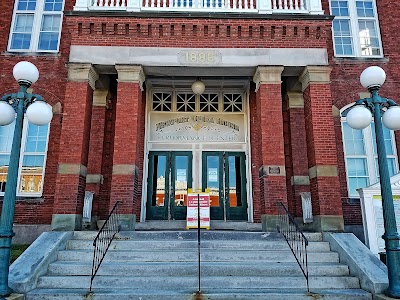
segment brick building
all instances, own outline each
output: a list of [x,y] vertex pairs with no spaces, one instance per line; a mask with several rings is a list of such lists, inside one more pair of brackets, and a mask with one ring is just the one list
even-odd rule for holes
[[[13,66],[20,60],[32,61],[40,71],[39,81],[31,87],[35,93],[41,94],[53,108],[54,116],[49,126],[39,127],[25,124],[15,218],[17,224],[51,224],[53,230],[81,229],[85,190],[94,193],[92,217],[104,218],[117,200],[122,201],[122,212],[128,225],[134,220],[180,220],[186,218],[186,188],[209,188],[211,192],[211,220],[262,222],[266,229],[273,229],[277,211],[276,203],[281,200],[297,218],[302,216],[301,193],[311,192],[314,230],[359,230],[362,226],[359,198],[356,189],[378,181],[371,128],[355,132],[346,123],[346,109],[366,92],[359,83],[360,71],[371,65],[378,65],[386,71],[387,79],[381,94],[396,100],[400,99],[398,79],[400,75],[396,33],[400,17],[398,5],[392,0],[282,0],[233,1],[209,0],[106,0],[9,0],[1,2],[0,75],[0,94],[14,92],[18,87],[11,75]],[[13,126],[0,127],[0,197],[4,192]],[[399,173],[398,154],[400,135],[386,130],[390,174]],[[205,92],[195,95],[191,88],[195,80],[205,83]]]

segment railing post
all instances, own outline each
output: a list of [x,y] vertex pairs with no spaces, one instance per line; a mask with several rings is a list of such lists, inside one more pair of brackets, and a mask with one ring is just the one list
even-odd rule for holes
[[[127,11],[133,12],[137,12],[141,10],[141,1],[143,0],[127,0]],[[146,0],[145,0],[146,2],[150,0]]]
[[89,10],[89,7],[92,6],[92,0],[76,0],[74,8],[74,11],[85,11]]
[[272,1],[274,0],[257,0],[257,5],[258,13],[261,14],[272,14]]
[[305,9],[309,11],[310,14],[315,15],[323,15],[324,13],[323,8],[322,10],[322,5],[321,0],[306,0],[305,2],[306,6]]

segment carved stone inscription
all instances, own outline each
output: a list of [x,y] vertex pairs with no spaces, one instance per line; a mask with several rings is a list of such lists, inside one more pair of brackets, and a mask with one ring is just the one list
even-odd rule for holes
[[178,60],[181,64],[186,65],[213,65],[221,63],[222,57],[221,53],[219,51],[215,50],[183,50],[178,53]]
[[217,142],[221,141],[228,142],[245,142],[244,123],[244,114],[192,114],[162,113],[152,112],[150,120],[150,141],[164,141],[195,142]]

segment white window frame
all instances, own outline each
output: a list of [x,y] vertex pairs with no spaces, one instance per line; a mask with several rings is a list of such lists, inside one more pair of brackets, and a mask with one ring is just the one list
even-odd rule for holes
[[[376,0],[371,0],[373,5],[374,17],[358,17],[357,13],[356,2],[358,0],[346,0],[348,4],[349,16],[345,17],[341,16],[335,16],[335,20],[349,20],[351,33],[351,37],[353,44],[353,54],[337,54],[336,52],[334,30],[332,21],[332,41],[333,45],[334,53],[336,57],[353,57],[376,58],[381,58],[384,56],[383,51],[381,35],[380,31],[378,14],[377,13]],[[362,55],[361,43],[360,42],[359,29],[358,20],[373,20],[375,24],[377,33],[377,37],[379,42],[380,55]],[[332,15],[332,6],[330,2],[334,0],[329,0],[330,8],[330,12]]]
[[[350,189],[348,177],[348,173],[347,158],[366,158],[367,162],[367,169],[369,181],[369,185],[375,184],[379,181],[376,163],[377,156],[374,152],[374,148],[373,131],[372,123],[366,128],[362,130],[363,139],[365,152],[365,155],[346,155],[345,143],[345,139],[343,127],[343,123],[346,123],[346,117],[341,116],[341,129],[342,135],[343,155],[345,163],[346,173],[346,178],[348,194],[349,198],[360,198],[350,194]],[[395,174],[399,172],[399,163],[397,153],[396,141],[394,131],[392,130],[390,131],[391,137],[391,142],[393,151],[393,155],[387,155],[388,158],[394,158],[395,162]],[[347,109],[354,105],[354,103],[344,107],[341,111],[341,115]]]
[[[33,152],[25,151],[26,141],[27,141],[28,125],[28,120],[26,116],[24,118],[22,137],[21,142],[20,155],[17,184],[16,196],[21,197],[41,197],[43,193],[43,189],[45,178],[45,172],[47,160],[48,147],[49,141],[50,128],[50,124],[43,126],[48,126],[45,151],[43,152]],[[36,155],[44,155],[44,160],[42,174],[42,183],[40,192],[28,193],[30,192],[22,192],[24,193],[19,192],[20,188],[22,168],[24,155],[31,155],[29,154]],[[7,154],[11,155],[11,152],[0,152],[0,154]],[[4,196],[4,192],[0,192],[0,196]]]
[[[33,11],[18,11],[18,6],[19,0],[15,0],[14,5],[13,16],[10,31],[8,44],[7,48],[9,52],[30,52],[53,53],[58,53],[59,51],[61,36],[63,19],[64,13],[63,15],[65,0],[63,0],[62,5],[61,11],[44,11],[45,0],[36,0],[36,9]],[[39,50],[38,47],[41,25],[43,16],[48,15],[58,15],[59,14],[61,19],[59,29],[59,33],[57,46],[57,50]],[[29,49],[11,49],[12,40],[16,18],[17,14],[30,14],[34,16],[31,40]]]

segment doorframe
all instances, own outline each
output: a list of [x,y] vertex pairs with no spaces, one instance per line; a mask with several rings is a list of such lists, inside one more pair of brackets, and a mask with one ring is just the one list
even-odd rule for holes
[[[250,131],[250,107],[249,103],[250,95],[250,87],[249,87],[243,92],[244,106],[245,130],[245,144],[242,151],[245,153],[245,164],[247,183],[246,182],[247,197],[247,201],[248,209],[247,207],[248,222],[253,224],[254,220],[253,201],[252,168],[257,167],[252,164]],[[145,118],[144,150],[143,155],[143,166],[142,189],[141,203],[140,222],[146,222],[147,198],[147,193],[148,163],[149,163],[148,156],[150,149],[148,140],[149,136],[149,113],[153,90],[149,87],[146,91]],[[174,143],[170,143],[171,147],[167,149],[167,148],[161,146],[157,147],[155,143],[151,150],[152,151],[192,151],[193,155],[192,166],[192,170],[194,170],[195,162],[195,152],[199,151],[199,170],[202,170],[202,151],[217,151],[211,147],[209,149],[207,146],[203,148],[201,144],[188,144],[187,147],[176,148]],[[194,178],[192,175],[192,186],[196,189]],[[227,149],[225,151],[239,151],[241,150]],[[201,189],[201,179],[200,177],[199,182]]]

